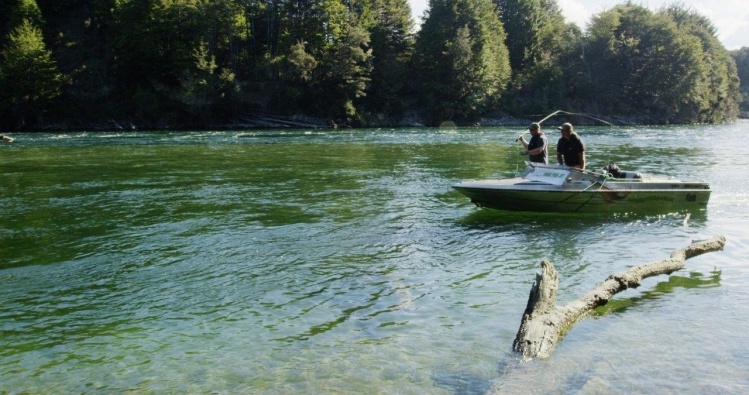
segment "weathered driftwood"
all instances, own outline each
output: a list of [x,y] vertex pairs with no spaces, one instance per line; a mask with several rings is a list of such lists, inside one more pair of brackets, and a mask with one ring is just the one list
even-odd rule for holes
[[531,289],[528,304],[522,318],[520,327],[513,344],[513,349],[521,353],[525,359],[536,358],[548,358],[561,338],[577,320],[582,318],[595,308],[606,304],[613,295],[626,289],[638,287],[643,279],[663,274],[670,274],[683,268],[687,259],[709,252],[722,250],[726,242],[725,236],[718,236],[708,240],[694,242],[685,248],[675,250],[670,258],[635,266],[624,272],[612,275],[590,292],[563,306],[557,306],[556,299],[558,288],[558,273],[549,260],[542,262],[542,272],[536,275],[536,279]]

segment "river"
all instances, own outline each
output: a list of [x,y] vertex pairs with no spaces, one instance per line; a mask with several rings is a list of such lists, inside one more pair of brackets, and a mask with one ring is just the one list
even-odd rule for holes
[[[743,147],[749,121],[727,125],[650,127],[578,127],[587,146],[589,169],[616,162],[621,168],[710,183],[713,192],[706,211],[652,215],[562,215],[501,212],[477,208],[450,186],[461,179],[511,175],[523,165],[516,137],[524,127],[485,128],[77,133],[15,133],[16,142],[0,147],[0,393],[317,393],[480,394],[499,384],[505,393],[580,394],[680,393],[745,393],[749,391],[749,239],[749,159]],[[612,274],[636,265],[668,257],[673,250],[720,234],[727,238],[726,249],[689,259],[682,271],[646,280],[641,287],[618,294],[611,303],[575,325],[547,361],[519,362],[511,348],[533,281],[543,259],[552,260],[560,274],[560,304],[572,300]],[[556,142],[559,132],[548,125],[549,140]]]

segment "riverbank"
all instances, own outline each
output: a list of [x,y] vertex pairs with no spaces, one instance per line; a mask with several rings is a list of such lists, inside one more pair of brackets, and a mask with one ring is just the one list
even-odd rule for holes
[[[525,126],[532,122],[544,120],[546,125],[569,122],[574,125],[589,126],[601,125],[616,126],[630,126],[657,125],[646,116],[630,116],[608,115],[558,110],[544,114],[531,114],[524,116],[514,116],[501,113],[497,113],[469,121],[446,120],[434,125],[416,113],[408,114],[400,118],[373,116],[355,122],[350,120],[338,120],[301,114],[288,115],[263,111],[248,112],[236,118],[226,122],[192,123],[187,122],[183,123],[160,121],[142,121],[130,119],[116,119],[112,118],[79,124],[59,123],[44,124],[37,127],[33,131],[58,132],[85,131],[109,131],[166,130],[175,131],[210,130],[273,129],[304,128],[313,129],[399,128],[448,127],[502,127]],[[738,119],[749,119],[749,113],[745,113]],[[32,130],[6,130],[18,132]],[[560,113],[551,116],[556,111]]]

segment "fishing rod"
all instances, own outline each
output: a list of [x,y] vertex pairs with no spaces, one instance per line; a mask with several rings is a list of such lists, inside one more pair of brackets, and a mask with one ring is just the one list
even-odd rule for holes
[[[579,116],[589,118],[605,124],[609,126],[615,126],[611,123],[606,121],[588,114],[582,113],[578,113],[570,112],[562,110],[556,110],[537,122],[539,125],[550,118],[558,114],[564,114],[568,115]],[[516,138],[515,141],[521,143],[525,148],[525,146],[521,140],[522,139],[522,135]]]
[[544,118],[537,122],[539,125],[544,122],[544,121],[561,112],[564,112],[561,110],[557,110],[548,115]]
[[[594,117],[588,114],[583,113],[579,113],[569,112],[562,110],[556,110],[537,122],[539,125],[550,118],[560,113],[568,115],[580,116],[592,119],[605,124],[609,126],[616,126],[611,123],[606,121],[599,118]],[[520,142],[520,136],[515,140]]]
[[592,116],[588,114],[582,113],[577,113],[569,112],[561,110],[556,110],[539,121],[537,123],[541,124],[541,123],[554,116],[560,113],[562,113],[568,115],[580,116],[592,119],[605,124],[609,126],[615,126],[611,123],[606,121]]
[[[562,110],[555,110],[555,111],[546,116],[537,122],[539,125],[550,118],[558,114],[564,114],[568,115],[579,116],[589,118],[605,124],[609,126],[616,126],[609,122],[585,113],[578,113],[570,112]],[[519,136],[516,141],[520,140]]]

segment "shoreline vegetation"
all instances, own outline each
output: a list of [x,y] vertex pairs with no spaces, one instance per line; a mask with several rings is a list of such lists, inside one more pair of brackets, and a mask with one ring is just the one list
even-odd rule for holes
[[[229,123],[220,125],[211,125],[206,129],[221,130],[283,129],[334,129],[353,128],[348,125],[339,125],[333,120],[298,114],[294,115],[286,115],[266,113],[260,114],[249,114]],[[399,120],[389,119],[381,123],[368,124],[363,128],[431,128],[460,127],[526,127],[532,122],[536,122],[548,114],[536,114],[524,117],[501,116],[478,119],[469,124],[459,124],[452,121],[445,121],[438,125],[428,125],[418,116],[407,116]],[[565,122],[570,122],[577,126],[611,125],[616,126],[638,126],[657,125],[639,117],[606,116],[597,114],[564,113],[552,116],[545,120],[542,126],[544,129],[555,128]],[[151,131],[166,130],[205,130],[189,127],[159,129],[144,128],[132,123],[119,122],[114,119],[107,122],[93,125],[87,128],[73,129],[83,131],[130,131],[147,130]],[[72,131],[65,128],[40,128],[39,131]],[[738,119],[749,119],[743,116]]]
[[[407,0],[312,0],[303,2],[160,0],[11,0],[0,5],[0,125],[2,131],[141,130],[196,130],[211,129],[409,127],[526,125],[559,108],[625,125],[718,124],[749,117],[749,47],[730,52],[717,39],[717,29],[708,18],[677,3],[655,11],[629,0],[593,16],[585,31],[564,19],[557,0],[432,0],[417,29]],[[592,124],[596,122],[568,115],[552,121]]]
[[[81,126],[73,128],[57,125],[41,125],[33,130],[15,130],[26,132],[61,132],[80,131],[97,132],[120,131],[180,131],[203,130],[242,130],[265,129],[339,129],[362,128],[435,128],[458,127],[526,127],[532,122],[536,122],[546,114],[539,114],[523,117],[504,116],[483,118],[474,120],[469,124],[461,124],[446,120],[438,125],[429,125],[417,116],[408,116],[398,120],[388,119],[381,123],[374,123],[361,126],[339,125],[334,120],[299,114],[288,115],[264,113],[262,114],[249,114],[225,124],[194,127],[190,125],[180,125],[175,127],[165,126],[155,128],[148,125],[139,125],[129,121],[123,122],[114,119],[93,123],[85,127]],[[640,117],[623,117],[572,113],[556,115],[546,120],[542,125],[543,129],[555,128],[565,122],[570,122],[576,126],[595,126],[599,125],[628,126],[638,126],[663,125],[650,122]],[[742,116],[737,119],[749,119],[749,117]]]
[[[208,129],[217,130],[287,129],[334,129],[357,128],[349,125],[338,125],[334,120],[298,114],[290,115],[263,113],[261,114],[249,114],[225,124],[196,128],[186,125],[159,128],[143,127],[132,122],[123,122],[112,119],[82,127],[71,128],[54,125],[41,126],[34,130],[39,132],[72,131],[131,131],[204,130]],[[389,119],[382,122],[369,124],[360,128],[434,128],[457,127],[525,127],[548,114],[538,114],[525,117],[502,116],[490,118],[483,118],[474,120],[469,124],[459,124],[452,121],[445,121],[437,125],[427,125],[425,121],[417,116],[405,117],[399,120]],[[571,113],[558,115],[548,118],[542,125],[544,129],[555,128],[565,122],[570,122],[577,126],[592,126],[609,124],[616,126],[636,126],[653,125],[642,119],[635,117],[608,117],[596,114],[593,118],[590,114]]]

